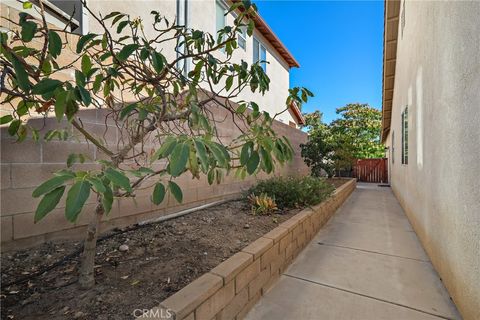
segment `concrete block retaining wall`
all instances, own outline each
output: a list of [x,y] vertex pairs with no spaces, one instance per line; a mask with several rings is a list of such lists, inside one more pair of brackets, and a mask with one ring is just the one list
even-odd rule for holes
[[346,183],[339,187],[329,199],[314,207],[305,209],[249,245],[207,273],[203,275],[170,297],[160,303],[160,306],[143,315],[142,319],[161,318],[197,320],[205,320],[212,319],[221,320],[234,319],[238,320],[242,319],[261,297],[276,281],[280,275],[356,188],[356,182],[353,178]]

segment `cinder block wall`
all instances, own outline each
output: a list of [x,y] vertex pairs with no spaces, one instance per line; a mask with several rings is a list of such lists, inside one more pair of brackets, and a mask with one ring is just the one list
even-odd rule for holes
[[[36,225],[33,219],[35,210],[40,199],[31,198],[32,191],[41,183],[52,176],[53,172],[66,167],[66,159],[70,153],[84,153],[89,159],[83,164],[76,164],[74,168],[84,170],[93,170],[97,168],[96,160],[104,158],[102,154],[93,144],[87,142],[66,122],[58,123],[55,118],[29,120],[29,124],[39,129],[42,136],[51,129],[65,128],[72,133],[72,138],[66,141],[35,142],[30,139],[18,144],[8,134],[6,128],[1,128],[1,236],[2,250],[13,250],[55,239],[81,239],[94,211],[95,199],[93,193],[75,225],[70,223],[64,217],[64,198],[57,208]],[[224,199],[235,197],[245,190],[258,178],[267,178],[264,174],[241,181],[234,178],[232,173],[219,185],[209,185],[203,175],[200,180],[194,179],[187,173],[175,180],[182,188],[184,195],[183,203],[178,203],[169,195],[160,206],[153,205],[150,200],[153,185],[157,180],[147,181],[145,188],[136,192],[136,197],[116,200],[109,216],[104,218],[101,228],[105,231],[117,227],[123,227],[137,222]],[[81,110],[80,115],[81,122],[90,133],[98,137],[102,137],[109,146],[115,146],[119,137],[119,129],[109,123],[105,124],[105,110]],[[279,168],[274,174],[289,175],[307,174],[308,170],[300,156],[299,144],[306,140],[307,135],[301,131],[276,121],[273,127],[278,134],[287,136],[295,149],[295,156],[291,164]],[[229,141],[240,133],[240,129],[234,125],[232,119],[217,108],[214,115],[218,121],[219,137],[224,141]],[[154,144],[144,146],[147,152],[159,147]]]

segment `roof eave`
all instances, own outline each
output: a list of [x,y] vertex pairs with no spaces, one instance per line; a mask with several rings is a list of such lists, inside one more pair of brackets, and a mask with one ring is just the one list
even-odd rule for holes
[[296,119],[297,124],[300,125],[304,125],[305,123],[305,119],[302,114],[300,110],[295,102],[292,102],[290,105],[290,111],[291,109]]
[[383,68],[382,91],[382,118],[381,141],[385,142],[387,136],[390,130],[392,109],[394,84],[395,80],[395,72],[397,52],[398,29],[400,8],[400,0],[385,0],[384,19],[384,35]]
[[[288,64],[289,68],[296,67],[300,67],[299,63],[290,52],[287,48],[277,36],[257,11],[256,13],[252,18],[255,24],[256,29],[266,38],[285,61]],[[239,0],[230,0],[234,3],[241,1]]]

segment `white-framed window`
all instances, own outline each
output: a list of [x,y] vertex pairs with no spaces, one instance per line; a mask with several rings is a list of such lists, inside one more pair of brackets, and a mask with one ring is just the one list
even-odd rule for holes
[[396,132],[392,131],[392,135],[391,148],[391,156],[392,158],[391,157],[392,165],[393,165],[395,161],[395,133]]
[[72,27],[74,33],[81,34],[88,34],[88,13],[84,8],[81,0],[48,0],[43,3],[51,10],[68,21],[73,13],[73,18],[72,23],[79,26],[76,28]]
[[[188,0],[177,0],[177,8],[176,12],[177,16],[177,25],[183,26],[188,29],[188,18],[189,20],[188,11]],[[182,70],[184,76],[188,76],[187,75],[190,70],[191,59],[182,59],[177,62],[177,69]],[[177,57],[184,55],[186,50],[183,44],[177,47]],[[182,42],[185,38],[181,37],[177,41]]]
[[402,113],[401,117],[402,125],[402,164],[408,164],[408,107],[407,105]]
[[260,64],[264,71],[264,72],[268,71],[266,69],[266,49],[263,45],[258,39],[254,37],[253,42],[253,63],[259,62],[260,60]]
[[237,40],[238,46],[244,50],[246,50],[246,39],[247,37],[246,28],[243,27],[239,29],[242,31],[238,33],[237,36]]
[[[88,33],[88,13],[84,8],[81,0],[44,0],[43,2],[45,10],[45,17],[47,22],[57,27],[62,29],[66,27],[68,31],[81,35],[84,35]],[[40,18],[40,14],[36,10],[30,9],[27,10],[23,9],[23,4],[24,0],[20,1],[16,0],[2,0],[2,3],[14,9],[26,12],[36,18]],[[39,5],[33,2],[34,8]]]
[[217,32],[222,29],[226,26],[226,15],[225,15],[227,11],[225,4],[224,5],[223,1],[217,0],[216,3],[216,30]]

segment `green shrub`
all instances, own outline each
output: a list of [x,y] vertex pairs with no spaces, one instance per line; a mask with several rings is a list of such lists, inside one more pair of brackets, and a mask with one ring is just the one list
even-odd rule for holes
[[279,209],[284,209],[308,206],[314,205],[319,203],[326,199],[333,191],[334,187],[324,179],[310,176],[306,176],[304,177],[275,177],[261,181],[256,185],[249,189],[248,194],[259,195],[265,194],[274,199]]

